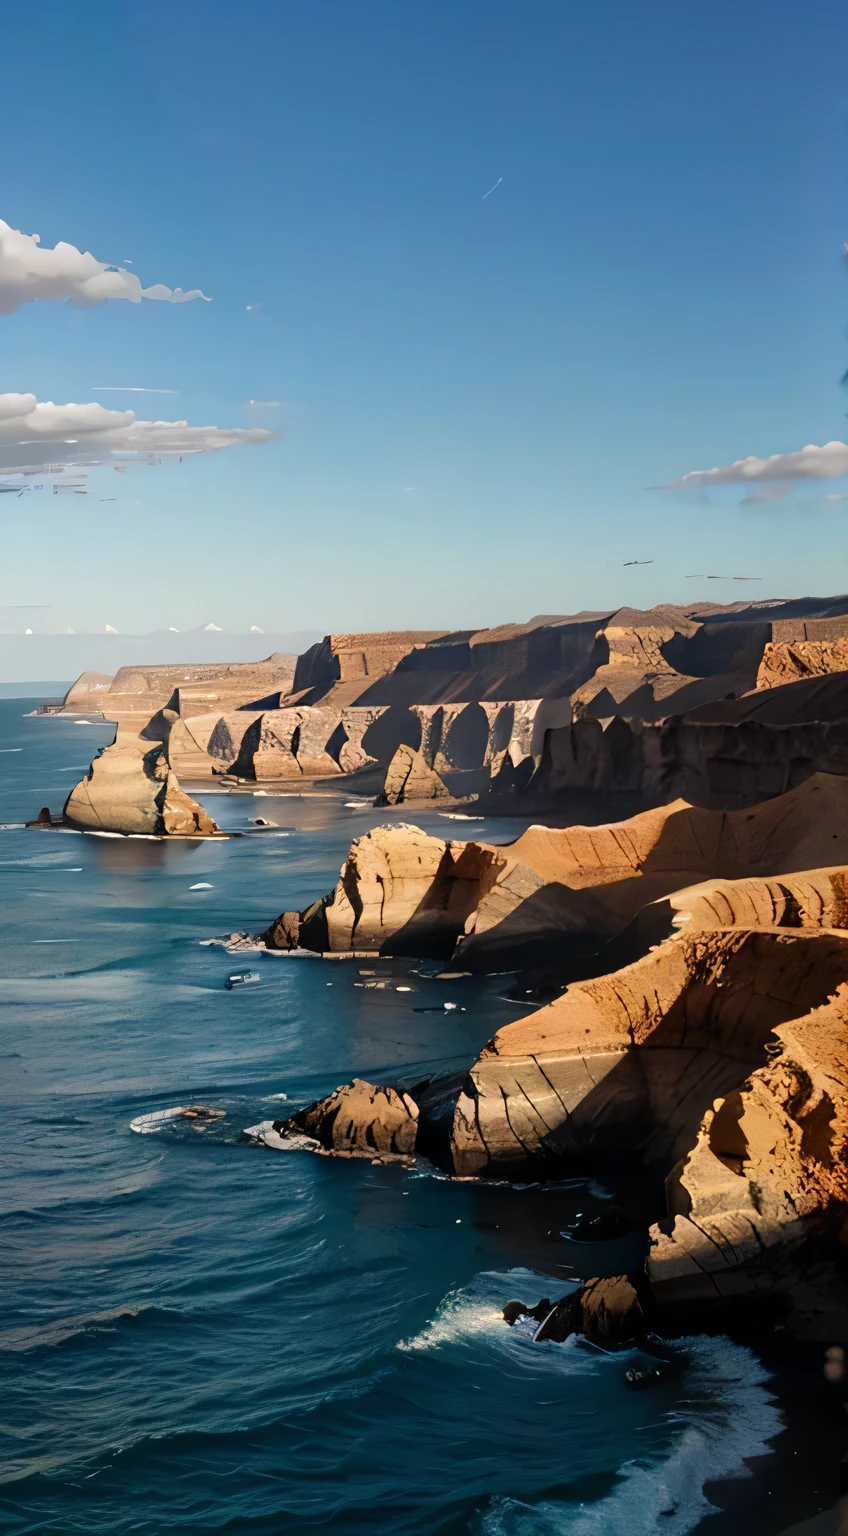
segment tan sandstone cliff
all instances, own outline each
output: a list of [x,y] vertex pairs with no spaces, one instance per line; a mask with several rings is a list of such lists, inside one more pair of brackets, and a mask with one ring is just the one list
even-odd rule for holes
[[323,951],[368,950],[409,954],[458,952],[464,963],[502,970],[504,958],[580,936],[611,940],[653,902],[709,878],[737,879],[833,865],[848,857],[848,780],[819,774],[787,794],[747,811],[710,811],[677,802],[608,826],[554,829],[533,825],[514,843],[501,846],[477,842],[443,841],[407,824],[376,828],[353,844],[334,892],[304,911],[283,913],[264,936],[271,948],[305,947]]
[[108,747],[93,761],[87,775],[72,789],[64,808],[64,819],[70,825],[90,830],[159,836],[219,836],[219,828],[198,803],[185,793],[157,746],[144,752],[143,744],[131,738]]

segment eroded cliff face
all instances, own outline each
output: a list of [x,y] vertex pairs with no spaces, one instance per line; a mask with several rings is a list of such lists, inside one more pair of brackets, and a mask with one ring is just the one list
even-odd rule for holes
[[[353,844],[334,892],[303,911],[282,913],[264,936],[271,947],[415,954],[454,954],[466,966],[483,970],[532,963],[579,938],[601,945],[623,931],[644,908],[648,925],[672,924],[672,913],[646,911],[665,896],[720,876],[726,880],[828,866],[848,857],[848,781],[819,774],[789,794],[745,812],[708,811],[680,801],[607,826],[558,829],[534,826],[510,845],[443,841],[408,823],[377,828]],[[815,895],[798,895],[799,912]]]
[[[499,967],[510,921],[539,926],[539,897],[558,891],[560,933],[579,920],[618,925],[608,959],[623,945],[637,953],[632,962],[570,985],[553,1003],[499,1030],[463,1076],[421,1085],[411,1093],[357,1081],[273,1128],[279,1138],[305,1134],[330,1153],[436,1156],[457,1176],[534,1179],[641,1166],[666,1177],[668,1218],[651,1229],[648,1268],[651,1305],[692,1307],[770,1288],[784,1259],[811,1235],[838,1236],[848,1212],[848,787],[822,776],[753,812],[715,813],[683,805],[666,807],[605,828],[531,829],[511,847],[443,842],[410,827],[382,828],[354,844],[335,893],[305,914],[285,914],[270,938],[289,945],[321,930],[319,947],[425,953],[424,944],[463,933],[456,954],[464,959],[477,934],[490,936]],[[551,1310],[551,1338],[597,1325],[588,1294]],[[622,1291],[628,1312],[638,1275]],[[839,849],[844,862],[823,864]]]
[[[423,1085],[412,1094],[356,1080],[272,1128],[277,1139],[308,1136],[316,1148],[343,1155],[408,1156],[435,1146],[433,1128],[453,1102],[446,1153],[450,1170],[462,1177],[544,1178],[642,1165],[667,1173],[667,1218],[650,1229],[647,1300],[651,1305],[695,1307],[770,1287],[786,1257],[812,1235],[839,1237],[848,1212],[848,930],[797,925],[790,926],[685,928],[633,965],[591,982],[576,984],[556,1003],[497,1032],[458,1087],[435,1095]],[[822,918],[848,872],[811,872],[795,886],[818,892],[813,911]],[[592,1321],[581,1291],[576,1310],[564,1303],[551,1311],[550,1338],[561,1338]],[[634,1289],[644,1303],[638,1275],[629,1277],[624,1301]],[[534,1313],[543,1322],[552,1303],[544,1301]]]
[[394,805],[411,800],[443,799],[449,797],[449,792],[443,781],[433,769],[429,768],[422,754],[402,745],[397,750],[388,768],[383,790],[378,803]]
[[293,681],[296,657],[276,653],[263,661],[255,663],[196,663],[124,666],[110,679],[101,674],[84,673],[66,694],[64,706],[66,713],[86,707],[117,723],[122,732],[138,733],[153,716],[170,705],[175,715],[185,719],[214,712],[217,716],[253,701],[258,702],[289,693]]
[[449,954],[482,892],[494,880],[502,858],[497,850],[482,844],[451,843],[429,836],[414,826],[402,823],[378,828],[353,843],[336,888],[328,896],[299,913],[284,912],[262,937],[271,949],[303,947],[322,952],[346,952],[353,951],[419,954]]
[[551,1005],[499,1032],[471,1068],[467,1085],[457,1101],[452,1138],[454,1168],[461,1174],[512,1172],[533,1163],[554,1168],[583,1163],[589,1155],[598,1164],[629,1153],[668,1167],[692,1147],[703,1115],[714,1100],[738,1088],[764,1061],[775,1027],[824,1003],[848,975],[848,936],[845,932],[726,929],[685,931],[632,965],[610,975],[575,984]]
[[832,638],[796,638],[770,641],[765,647],[756,680],[756,689],[774,688],[790,682],[848,671],[848,633]]
[[739,1290],[741,1266],[760,1267],[772,1252],[795,1246],[815,1231],[837,1235],[848,1211],[848,987],[843,982],[825,1002],[798,1017],[775,1024],[767,1062],[706,1108],[692,1146],[685,1151],[667,1180],[668,1220],[652,1228],[648,1271],[655,1288],[668,1299],[693,1302],[731,1296]]
[[198,803],[185,793],[157,746],[145,752],[142,744],[130,738],[106,748],[93,762],[86,776],[72,789],[64,808],[64,819],[70,825],[90,830],[159,836],[211,836],[219,834],[219,828]]
[[[681,796],[702,805],[733,808],[782,793],[816,770],[848,773],[848,698],[815,690],[803,697],[775,684],[838,666],[848,644],[848,600],[806,600],[723,609],[711,604],[538,617],[526,624],[448,634],[431,631],[331,635],[296,661],[279,655],[253,665],[122,668],[114,679],[82,678],[68,696],[117,720],[123,732],[161,742],[174,771],[202,779],[222,772],[267,784],[365,773],[360,785],[375,794],[400,747],[419,753],[453,796],[484,795],[493,811],[515,805],[562,806],[577,796],[618,797],[617,810],[661,803]],[[767,711],[755,701],[768,691],[776,697]]]

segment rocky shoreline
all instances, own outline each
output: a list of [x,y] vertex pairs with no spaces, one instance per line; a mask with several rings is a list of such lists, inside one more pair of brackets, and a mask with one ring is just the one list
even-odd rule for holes
[[[475,634],[332,635],[285,669],[285,657],[185,688],[191,680],[129,669],[113,683],[118,736],[68,798],[63,815],[69,825],[161,836],[220,836],[216,823],[180,786],[178,774],[233,790],[347,791],[387,806],[465,806],[457,815],[527,812],[549,818],[508,845],[429,836],[409,821],[376,828],[353,842],[334,890],[300,910],[277,913],[259,936],[233,935],[231,943],[323,955],[412,956],[437,960],[455,972],[519,971],[523,995],[545,1004],[499,1031],[458,1073],[417,1083],[352,1081],[287,1118],[252,1128],[269,1147],[295,1144],[328,1155],[407,1163],[423,1155],[453,1178],[534,1181],[639,1169],[658,1191],[661,1208],[645,1233],[644,1262],[622,1275],[598,1275],[562,1298],[517,1297],[507,1322],[532,1314],[544,1339],[579,1331],[609,1348],[659,1332],[779,1328],[804,1311],[812,1267],[829,1266],[822,1310],[848,1345],[848,1296],[842,1281],[848,1218],[848,598],[550,618]],[[99,679],[95,699],[106,719],[113,686]],[[67,697],[78,711],[84,680]]]

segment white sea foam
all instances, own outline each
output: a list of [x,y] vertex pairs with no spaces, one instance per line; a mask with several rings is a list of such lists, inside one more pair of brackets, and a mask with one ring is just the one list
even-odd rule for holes
[[[658,1411],[667,1449],[609,1466],[620,1477],[610,1493],[593,1504],[550,1500],[531,1505],[512,1498],[495,1499],[479,1527],[484,1536],[655,1536],[688,1536],[713,1509],[702,1489],[708,1481],[750,1475],[745,1459],[767,1454],[771,1440],[784,1426],[770,1393],[768,1372],[750,1350],[723,1338],[701,1336],[676,1340],[674,1348],[683,1352],[690,1363],[679,1385],[672,1411]],[[526,1367],[529,1352],[539,1368],[586,1378],[600,1371],[623,1373],[629,1355],[602,1357],[575,1335],[564,1344],[533,1344],[537,1323],[529,1319],[509,1328],[503,1322],[501,1307],[513,1296],[533,1300],[551,1291],[551,1277],[519,1269],[478,1274],[469,1286],[448,1293],[432,1320],[415,1336],[396,1345],[407,1354],[473,1348],[521,1355]],[[563,1482],[567,1479],[567,1460],[563,1460]]]
[[[520,1266],[505,1272],[484,1272],[477,1275],[471,1285],[451,1291],[440,1305],[434,1319],[415,1337],[398,1343],[397,1348],[405,1352],[426,1352],[448,1345],[466,1342],[481,1335],[490,1335],[493,1341],[507,1348],[513,1340],[531,1337],[539,1325],[534,1321],[508,1329],[503,1321],[502,1310],[507,1300],[518,1296],[535,1298],[550,1291],[552,1279]],[[560,1295],[563,1291],[563,1281],[554,1281]]]
[[745,1460],[768,1453],[771,1439],[783,1428],[782,1418],[769,1392],[767,1372],[751,1351],[724,1338],[698,1337],[678,1340],[675,1346],[687,1352],[692,1362],[681,1384],[688,1396],[679,1400],[675,1412],[663,1416],[668,1424],[680,1427],[676,1442],[664,1458],[643,1457],[629,1461],[620,1468],[620,1480],[606,1497],[593,1504],[545,1501],[533,1506],[508,1498],[496,1500],[481,1524],[485,1536],[648,1536],[661,1532],[666,1536],[688,1536],[714,1508],[703,1492],[705,1482],[751,1475]]
[[157,1111],[145,1113],[137,1117],[130,1122],[130,1129],[138,1134],[154,1134],[163,1128],[166,1124],[183,1116],[188,1106],[180,1105]]
[[243,1134],[250,1137],[255,1141],[272,1149],[282,1151],[305,1150],[311,1151],[322,1150],[321,1145],[318,1141],[305,1135],[294,1134],[283,1137],[274,1128],[274,1122],[269,1120],[244,1129]]

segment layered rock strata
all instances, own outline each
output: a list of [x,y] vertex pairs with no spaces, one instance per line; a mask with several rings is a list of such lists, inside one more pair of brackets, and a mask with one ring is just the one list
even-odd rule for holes
[[[605,827],[531,828],[511,845],[441,840],[409,824],[381,827],[354,842],[333,892],[303,911],[283,913],[263,936],[270,947],[415,954],[456,954],[466,966],[503,969],[506,963],[528,964],[580,937],[601,945],[623,931],[644,907],[707,878],[739,879],[829,866],[848,859],[848,784],[841,779],[818,775],[787,795],[749,811],[715,812],[678,802]],[[671,914],[656,911],[650,917],[660,935]]]
[[688,928],[630,967],[598,979],[574,984],[551,1005],[498,1032],[472,1067],[455,1109],[452,1137],[453,1167],[462,1174],[516,1172],[529,1164],[554,1167],[588,1160],[609,1161],[626,1152],[669,1167],[692,1147],[704,1113],[714,1100],[734,1091],[765,1062],[777,1026],[822,1006],[848,976],[848,936],[845,932],[726,929],[690,932]]
[[301,912],[284,912],[262,936],[269,948],[306,948],[322,952],[374,951],[388,950],[396,942],[398,953],[449,953],[479,898],[479,893],[498,857],[495,851],[483,845],[452,843],[429,837],[416,827],[404,823],[376,828],[353,843],[334,892]]
[[[690,931],[673,937],[632,967],[571,989],[556,1004],[499,1031],[455,1093],[447,1165],[460,1176],[530,1177],[619,1167],[622,1159],[667,1172],[667,1219],[651,1228],[646,1289],[636,1275],[589,1284],[554,1307],[510,1303],[510,1322],[527,1311],[543,1325],[537,1336],[559,1340],[575,1330],[609,1343],[643,1334],[652,1304],[687,1307],[723,1302],[771,1286],[776,1270],[809,1236],[838,1237],[848,1216],[848,931],[822,929],[730,928]],[[327,1151],[348,1155],[405,1155],[435,1146],[434,1129],[445,1109],[424,1085],[411,1094],[356,1081],[273,1128],[283,1138],[305,1134]]]
[[260,702],[289,693],[293,682],[296,657],[276,653],[262,662],[208,664],[199,663],[123,666],[110,680],[99,674],[83,674],[67,693],[64,703],[65,712],[79,711],[85,697],[106,720],[115,721],[123,730],[136,732],[159,711],[169,706],[182,718],[215,712],[219,715],[253,701]]
[[605,721],[585,717],[546,733],[541,757],[532,774],[516,787],[513,777],[493,778],[490,788],[490,809],[503,808],[504,799],[519,810],[523,804],[540,807],[577,806],[581,797],[603,803],[616,796],[626,796],[634,807],[667,802],[681,796],[707,808],[734,809],[782,795],[816,773],[848,774],[848,674],[840,673],[749,693],[736,700],[718,701],[653,724],[637,718],[628,720],[617,715]]
[[707,1106],[694,1139],[667,1179],[668,1220],[652,1229],[648,1271],[652,1284],[666,1296],[689,1301],[732,1296],[738,1288],[740,1266],[757,1266],[770,1251],[796,1245],[815,1230],[837,1232],[848,1213],[848,986],[843,982],[825,1002],[776,1026],[768,1060],[739,1085]]

